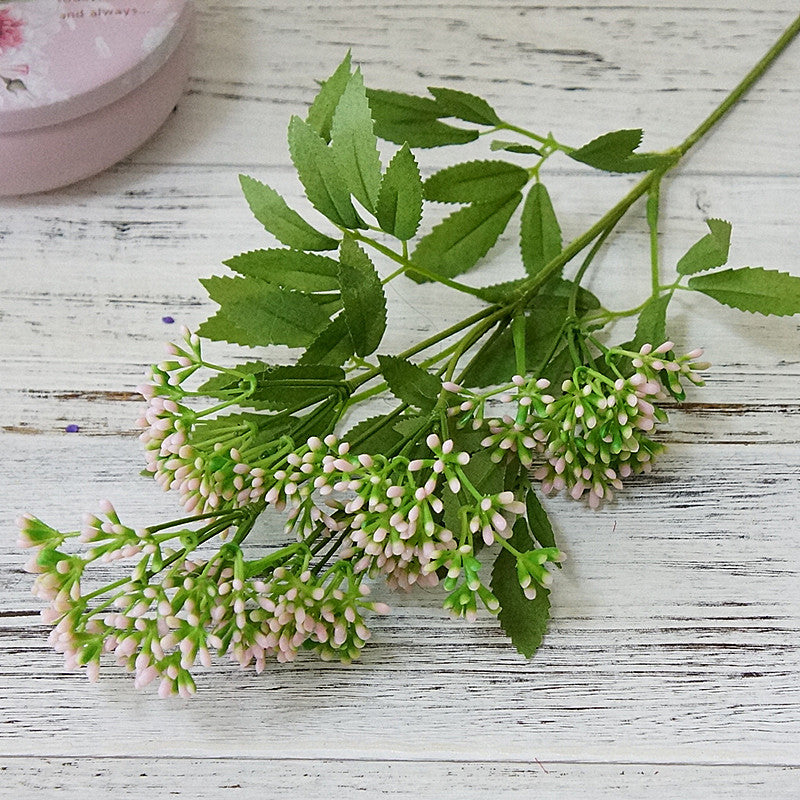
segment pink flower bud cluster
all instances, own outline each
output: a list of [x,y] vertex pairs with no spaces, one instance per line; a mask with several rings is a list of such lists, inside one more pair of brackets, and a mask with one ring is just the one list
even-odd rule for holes
[[[578,367],[571,380],[564,381],[559,396],[549,392],[548,380],[514,376],[510,386],[480,394],[452,385],[450,389],[462,402],[450,409],[451,415],[460,415],[461,425],[471,420],[473,427],[489,429],[481,445],[492,450],[492,458],[498,462],[513,453],[524,466],[532,466],[537,459],[544,460],[533,472],[546,493],[565,491],[574,499],[588,498],[589,507],[596,508],[604,501],[612,499],[614,490],[621,489],[623,479],[651,468],[652,458],[664,448],[648,435],[658,422],[666,422],[666,414],[654,404],[666,398],[665,387],[677,398],[683,399],[682,378],[701,385],[698,371],[708,368],[708,363],[696,361],[703,353],[698,349],[682,356],[675,356],[673,342],[665,342],[656,348],[646,343],[638,354],[620,350],[620,354],[630,358],[637,371],[628,378],[611,379],[587,367]],[[515,404],[513,411],[498,418],[484,419],[487,398],[498,396],[501,403]]]

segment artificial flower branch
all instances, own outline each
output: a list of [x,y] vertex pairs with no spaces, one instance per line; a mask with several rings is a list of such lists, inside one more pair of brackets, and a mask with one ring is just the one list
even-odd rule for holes
[[[676,264],[676,279],[662,283],[658,227],[661,181],[758,79],[800,29],[799,17],[713,113],[680,146],[658,153],[637,153],[641,130],[614,130],[577,149],[500,119],[486,100],[461,91],[431,86],[429,97],[367,89],[348,55],[317,93],[305,120],[294,117],[289,126],[289,151],[309,203],[328,220],[330,233],[316,229],[268,185],[242,175],[243,192],[257,220],[283,245],[240,254],[226,262],[236,275],[202,281],[219,309],[195,334],[185,331],[140,390],[148,403],[140,422],[148,474],[179,495],[187,516],[136,530],[122,523],[110,502],[86,518],[81,531],[61,533],[30,514],[21,519],[20,545],[33,549],[34,592],[49,603],[43,614],[55,648],[95,679],[104,652],[135,673],[137,687],[158,681],[161,695],[194,693],[196,665],[211,666],[213,652],[262,671],[269,656],[288,662],[305,649],[346,662],[358,657],[370,635],[364,614],[388,612],[386,604],[370,599],[370,583],[382,577],[391,588],[443,585],[443,607],[455,616],[473,619],[481,606],[495,615],[517,649],[529,657],[540,644],[548,616],[552,570],[564,559],[539,495],[561,492],[594,508],[611,501],[629,477],[647,471],[663,448],[654,431],[668,418],[660,402],[684,399],[687,385],[702,385],[702,350],[680,354],[667,335],[667,307],[677,289],[693,291],[740,310],[781,315],[800,313],[800,278],[763,268],[726,268],[731,225],[716,219]],[[626,211],[646,195],[651,296],[628,310],[611,311],[580,284]],[[403,276],[418,283],[436,283],[486,302],[484,308],[393,355],[379,353],[388,319],[384,285]],[[541,172],[555,153],[606,172],[646,174],[582,235],[566,245]],[[521,205],[520,254],[526,276],[493,286],[470,286],[455,279],[483,260]],[[466,143],[502,131],[527,141],[491,140],[491,152],[514,156],[457,163],[423,179],[413,149]],[[256,358],[228,367],[204,359],[202,337],[254,348],[272,344],[304,349],[296,363],[277,366]],[[362,403],[388,391],[398,402],[392,410],[351,425],[348,415]],[[288,541],[267,542],[255,523],[268,511],[282,516]],[[636,314],[636,332],[629,342],[609,342],[608,324]],[[456,210],[420,236],[426,203],[448,204]],[[105,583],[97,564],[128,563],[125,576]],[[400,146],[384,168],[377,146],[378,136]],[[382,277],[367,251],[385,257],[394,270]],[[571,280],[563,268],[586,251]],[[480,569],[490,559],[494,563],[488,582]]]

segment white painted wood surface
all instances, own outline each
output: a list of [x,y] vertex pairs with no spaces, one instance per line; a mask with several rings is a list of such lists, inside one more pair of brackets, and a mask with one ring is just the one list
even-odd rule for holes
[[[706,387],[673,412],[664,437],[671,447],[652,476],[635,481],[617,502],[596,514],[557,498],[548,504],[570,560],[556,584],[550,632],[531,662],[513,652],[489,616],[472,625],[449,622],[434,591],[390,598],[395,613],[378,621],[361,663],[346,668],[306,658],[291,666],[270,665],[260,677],[224,664],[202,674],[194,701],[161,701],[109,664],[97,686],[62,668],[60,656],[50,651],[15,541],[13,518],[26,509],[67,528],[107,495],[128,518],[144,522],[176,511],[175,502],[137,474],[142,460],[133,432],[136,385],[175,329],[160,322],[165,314],[193,327],[213,309],[196,278],[222,271],[221,259],[266,241],[238,194],[236,172],[249,171],[299,201],[299,188],[288,166],[284,132],[290,114],[299,113],[349,46],[372,85],[420,92],[427,85],[451,85],[485,95],[504,117],[548,129],[577,144],[614,127],[644,127],[647,148],[674,145],[714,107],[798,12],[793,0],[707,0],[703,3],[455,2],[200,0],[199,41],[190,92],[160,134],[125,163],[65,191],[0,203],[0,443],[3,467],[0,578],[0,797],[242,797],[249,796],[441,798],[797,797],[800,793],[800,495],[800,334],[797,319],[773,320],[725,311],[702,298],[682,298],[675,334],[687,347],[702,344],[715,364]],[[736,110],[667,182],[663,256],[668,264],[702,233],[706,215],[733,221],[732,263],[777,267],[800,275],[800,43],[796,43]],[[567,235],[576,235],[626,190],[629,179],[591,174],[562,160],[547,180]],[[399,283],[390,298],[394,320],[386,348],[471,310],[462,298]],[[647,287],[647,242],[638,208],[602,259],[611,276],[591,284],[598,292]],[[511,237],[474,280],[487,282],[520,270]],[[433,152],[423,158],[430,169],[452,155]]]

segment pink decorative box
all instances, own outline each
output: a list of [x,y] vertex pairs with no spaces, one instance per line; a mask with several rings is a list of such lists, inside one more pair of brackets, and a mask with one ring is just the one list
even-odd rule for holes
[[15,195],[48,190],[85,178],[117,162],[145,142],[167,118],[185,88],[191,44],[192,9],[190,0],[20,0],[0,2],[0,195]]

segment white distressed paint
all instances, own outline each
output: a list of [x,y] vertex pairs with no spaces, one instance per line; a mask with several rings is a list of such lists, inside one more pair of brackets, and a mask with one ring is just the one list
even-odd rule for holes
[[[712,0],[696,4],[624,3],[387,2],[342,0],[324,5],[290,2],[208,0],[200,3],[200,40],[190,93],[159,137],[114,170],[59,193],[4,202],[0,219],[0,446],[3,455],[0,623],[0,797],[239,797],[490,797],[544,796],[560,798],[797,796],[800,785],[800,541],[798,537],[800,338],[797,322],[722,311],[699,297],[681,304],[676,330],[687,346],[704,344],[715,364],[707,386],[674,412],[663,439],[671,446],[652,477],[635,481],[617,502],[596,514],[559,499],[547,503],[569,558],[553,594],[553,621],[544,645],[530,663],[509,648],[491,617],[470,626],[447,621],[436,591],[389,598],[395,613],[378,621],[362,662],[348,669],[307,658],[290,667],[270,665],[261,677],[225,664],[201,675],[196,700],[161,702],[110,665],[97,687],[63,668],[50,649],[14,543],[13,517],[29,509],[57,526],[72,527],[106,495],[137,525],[175,511],[174,501],[137,475],[141,462],[131,425],[139,407],[132,390],[175,329],[160,322],[164,313],[195,326],[214,308],[195,279],[222,270],[221,259],[266,242],[238,194],[236,172],[250,172],[299,201],[285,146],[285,126],[349,46],[372,84],[422,92],[427,85],[453,85],[485,95],[505,117],[550,129],[576,144],[612,128],[642,126],[652,147],[673,145],[698,123],[762,53],[797,11],[794,0]],[[775,266],[800,275],[800,134],[797,127],[799,45],[795,44],[756,89],[667,182],[662,256],[668,266],[702,233],[704,216],[723,216],[734,223],[731,263]],[[548,181],[566,234],[578,235],[631,181],[592,175],[563,160]],[[469,312],[470,301],[399,283],[389,294],[394,321],[386,349]],[[638,208],[602,258],[617,276],[590,280],[600,295],[624,284],[647,292],[647,242]],[[519,269],[511,236],[474,282],[500,281]],[[421,157],[429,172],[454,155],[435,151]],[[62,433],[69,421],[81,424],[80,434]],[[232,350],[214,344],[215,358]]]

